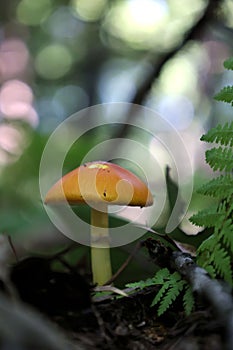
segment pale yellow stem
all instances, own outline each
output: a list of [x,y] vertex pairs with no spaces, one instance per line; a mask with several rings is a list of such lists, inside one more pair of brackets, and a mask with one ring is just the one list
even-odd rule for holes
[[112,275],[111,263],[110,254],[109,237],[108,228],[108,217],[107,206],[103,206],[100,211],[93,208],[91,210],[91,263],[92,267],[93,283],[97,283],[98,285],[102,285],[110,279]]

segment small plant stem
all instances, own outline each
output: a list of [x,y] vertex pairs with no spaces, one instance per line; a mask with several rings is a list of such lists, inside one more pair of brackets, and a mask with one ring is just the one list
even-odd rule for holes
[[92,207],[91,212],[91,263],[92,267],[93,283],[97,283],[98,285],[102,285],[111,278],[112,274],[110,255],[109,239],[108,228],[108,217],[107,206],[103,206],[98,210]]

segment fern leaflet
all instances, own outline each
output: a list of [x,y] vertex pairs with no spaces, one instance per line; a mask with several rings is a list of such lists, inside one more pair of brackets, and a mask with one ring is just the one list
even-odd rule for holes
[[160,302],[160,304],[158,310],[158,316],[162,315],[171,305],[177,298],[183,289],[184,287],[185,281],[181,280],[177,280],[175,284],[171,286],[171,283],[169,289]]
[[222,229],[219,234],[219,238],[223,240],[223,242],[226,246],[226,247],[230,249],[231,252],[233,252],[233,228],[232,221],[233,220],[229,219],[224,222]]
[[156,274],[153,279],[155,285],[156,284],[163,284],[165,280],[170,279],[171,274],[170,273],[168,269],[166,268],[162,268],[164,269],[159,270]]
[[225,61],[224,62],[224,66],[226,69],[233,70],[233,57],[230,58]]
[[232,150],[227,148],[219,147],[217,148],[213,148],[209,150],[206,151],[206,162],[210,165],[212,169],[216,171],[217,170],[224,171],[222,170],[228,171],[232,171],[233,167],[233,157]]
[[167,290],[170,286],[170,282],[168,281],[166,282],[165,282],[156,295],[156,296],[153,300],[151,304],[151,307],[155,306],[157,304],[162,300],[164,299],[162,298]]
[[162,285],[152,302],[151,307],[158,305],[158,309],[157,312],[159,316],[163,314],[177,298],[184,291],[183,301],[184,309],[188,313],[193,308],[194,302],[193,296],[191,292],[191,288],[186,281],[183,280],[181,276],[178,272],[170,273],[167,268],[163,268],[157,272],[153,278],[148,279],[145,281],[141,281],[127,284],[126,286],[136,288],[142,289],[149,286],[154,285]]
[[144,281],[144,280],[139,281],[126,284],[126,287],[131,288],[136,288],[141,289],[154,285],[162,284],[170,277],[170,273],[168,269],[166,268],[159,270],[153,278],[149,278]]
[[190,286],[186,284],[185,291],[183,298],[183,304],[185,312],[185,313],[187,316],[190,315],[194,307],[195,302],[194,301],[192,290]]
[[229,123],[225,123],[224,125],[218,124],[217,127],[210,129],[208,133],[202,136],[201,139],[202,141],[211,142],[215,142],[225,146],[230,145],[228,146],[233,146],[233,122]]
[[213,253],[213,258],[212,260],[216,270],[221,276],[223,276],[226,281],[231,284],[232,283],[232,279],[231,262],[230,257],[227,252],[221,245],[222,244],[217,244],[214,249],[212,255]]
[[233,99],[233,86],[227,86],[220,90],[220,92],[216,94],[214,98],[218,101],[222,101],[227,103],[231,103],[232,105]]
[[227,198],[226,197],[226,193],[227,193],[232,196],[233,192],[233,177],[229,174],[225,174],[227,175],[222,175],[216,178],[215,178],[202,186],[197,190],[197,193],[214,197],[221,199]]
[[203,227],[201,226],[209,227],[213,227],[217,224],[215,223],[222,220],[222,213],[218,211],[218,206],[216,205],[212,205],[210,208],[204,209],[193,215],[190,219],[191,222],[197,226]]

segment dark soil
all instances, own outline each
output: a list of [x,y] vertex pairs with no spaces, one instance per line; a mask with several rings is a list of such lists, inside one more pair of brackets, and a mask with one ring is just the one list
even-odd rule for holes
[[[96,298],[92,298],[93,290],[86,280],[73,269],[68,267],[66,271],[59,272],[52,269],[52,259],[35,257],[30,257],[16,264],[11,270],[11,280],[20,298],[24,303],[29,304],[38,312],[43,314],[59,327],[72,344],[70,349],[125,349],[142,350],[159,349],[192,350],[204,349],[219,350],[224,348],[221,326],[217,324],[210,309],[200,304],[195,311],[188,317],[184,315],[181,302],[177,301],[170,310],[161,317],[157,316],[155,307],[149,307],[158,289],[154,287],[135,292],[128,297],[114,297]],[[4,283],[1,288],[4,289]]]

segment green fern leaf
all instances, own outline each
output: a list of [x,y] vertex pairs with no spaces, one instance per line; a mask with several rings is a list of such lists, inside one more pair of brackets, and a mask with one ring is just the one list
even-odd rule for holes
[[229,174],[225,174],[227,175],[222,175],[218,177],[213,179],[199,188],[197,191],[197,193],[214,197],[221,199],[223,199],[233,194],[233,177]]
[[174,273],[170,274],[169,279],[170,277],[170,282],[171,284],[175,284],[177,282],[181,280],[181,275],[177,272],[175,271]]
[[156,284],[163,284],[165,280],[169,279],[170,277],[170,273],[168,269],[166,268],[162,268],[164,269],[160,269],[153,278],[153,283]]
[[223,171],[223,170],[227,171],[231,171],[233,168],[233,154],[231,149],[220,147],[216,148],[213,148],[207,151],[206,152],[206,162],[211,166],[214,171],[218,170]]
[[214,98],[218,101],[226,102],[227,103],[231,103],[232,105],[233,99],[233,86],[227,86],[220,90],[220,92],[215,95]]
[[202,141],[210,142],[214,142],[219,143],[226,146],[229,145],[229,146],[233,146],[233,122],[229,123],[225,123],[224,125],[219,124],[214,128],[210,129],[208,133],[204,134],[201,138]]
[[212,252],[214,248],[216,243],[214,235],[211,235],[208,239],[204,240],[200,246],[198,248],[197,253],[199,256],[199,254],[207,251]]
[[171,305],[177,298],[183,289],[185,284],[185,281],[181,280],[179,280],[167,290],[167,292],[163,299],[161,301],[158,310],[158,316],[161,316]]
[[136,282],[134,282],[126,284],[127,289],[128,288],[130,288],[137,289],[135,288],[142,289],[155,284],[153,281],[153,278],[148,278],[150,279],[143,280]]
[[[232,174],[224,174],[210,181],[199,189],[198,193],[215,197],[220,199],[219,205],[200,212],[192,216],[191,221],[195,224],[206,228],[210,227],[214,227],[212,235],[199,246],[197,252],[197,263],[208,271],[212,277],[221,277],[231,284],[233,284],[233,268],[232,264],[233,248],[233,178]],[[233,169],[233,121],[213,128],[206,134],[201,137],[201,141],[214,142],[220,144],[220,147],[211,149],[206,152],[206,161],[214,171],[218,170],[227,172],[231,172]],[[233,104],[233,86],[226,86],[215,97],[216,100],[223,101]],[[233,57],[224,62],[225,68],[233,70]]]
[[207,261],[207,263],[202,265],[202,266],[208,273],[212,278],[216,278],[217,274],[215,267],[212,265],[210,265]]
[[151,304],[151,307],[155,306],[157,304],[161,301],[163,296],[167,290],[170,286],[170,281],[168,281],[164,283],[157,294],[156,295]]
[[222,240],[226,247],[230,249],[230,252],[233,256],[233,222],[232,218],[228,218],[230,219],[225,220],[223,224],[222,228],[219,233],[218,238],[218,240]]
[[225,61],[224,60],[224,64],[223,64],[226,69],[233,70],[233,57],[231,57]]
[[219,244],[217,244],[212,254],[213,254],[213,263],[218,274],[219,273],[228,283],[232,284],[232,278],[231,263],[230,256],[229,256],[227,251]]
[[191,287],[187,284],[186,285],[185,292],[183,298],[183,302],[184,310],[186,315],[189,316],[194,308],[195,303]]
[[201,227],[203,226],[208,227],[213,227],[215,226],[217,221],[220,220],[222,220],[222,213],[220,212],[218,212],[218,206],[216,205],[212,205],[210,208],[204,209],[200,211],[196,214],[192,215],[189,220],[194,224]]
[[233,257],[233,225],[231,225],[228,230],[224,231],[223,229],[222,234],[223,242],[230,251],[230,253]]
[[130,288],[134,288],[142,289],[153,285],[164,284],[170,277],[170,273],[168,269],[166,268],[162,268],[164,269],[159,270],[153,278],[149,278],[145,280],[137,281],[139,282],[134,282],[126,284],[126,287]]

